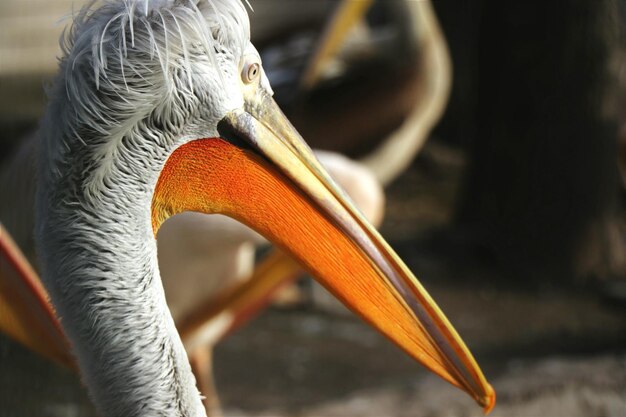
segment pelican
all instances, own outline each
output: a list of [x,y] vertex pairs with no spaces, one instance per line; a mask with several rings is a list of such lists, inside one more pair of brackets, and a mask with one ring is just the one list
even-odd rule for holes
[[329,177],[274,103],[257,52],[250,43],[246,9],[238,2],[214,0],[194,2],[105,2],[81,11],[74,22],[42,125],[37,198],[37,239],[43,279],[70,343],[91,396],[102,415],[204,415],[204,411],[186,355],[166,305],[157,264],[155,235],[165,218],[183,211],[226,214],[252,227],[292,255],[350,307],[424,365],[472,395],[487,410],[494,404],[494,394],[463,342],[415,278]]
[[[440,116],[447,97],[450,81],[449,61],[444,41],[429,1],[406,3],[411,30],[422,52],[418,71],[423,93],[404,123],[378,148],[362,160],[368,169],[363,169],[353,162],[326,152],[322,157],[322,165],[328,165],[324,158],[332,163],[331,174],[354,200],[354,193],[363,198],[356,204],[375,226],[382,216],[382,196],[379,184],[372,180],[370,170],[383,184],[387,184],[399,175],[421,147],[431,127]],[[187,296],[207,299],[206,293],[244,279],[250,275],[252,244],[260,244],[258,236],[235,223],[214,219],[202,219],[189,214],[167,223],[159,235],[176,237],[176,243],[165,238],[159,240],[160,254],[160,262],[171,310],[192,310],[196,303],[187,298],[186,303],[182,303],[181,291],[187,291]],[[12,196],[10,203],[0,204],[0,217],[12,231],[21,248],[26,250],[29,259],[33,260],[32,228],[29,215],[31,191],[33,187],[30,155],[34,150],[34,141],[29,141],[12,162],[16,169],[10,169],[4,174],[3,193]],[[301,84],[309,88],[319,80],[322,69],[337,50],[348,32],[373,3],[369,0],[341,0],[308,68],[303,73]],[[222,279],[204,283],[203,292],[192,289],[187,285],[168,284],[176,281],[167,279],[174,274],[186,277],[190,275],[180,270],[182,265],[189,271],[195,269],[195,275],[200,275],[203,269],[230,271],[230,279]],[[198,257],[181,256],[181,249],[186,246],[197,253],[201,250],[202,244],[194,246],[193,242],[203,241],[216,247],[217,235],[224,233],[229,244],[219,246],[220,250]],[[256,15],[256,32],[262,28],[263,18],[277,4],[271,3],[259,5]],[[190,234],[187,244],[181,245],[179,226]],[[206,230],[202,237],[192,238],[194,224]],[[293,9],[302,12],[304,3]],[[264,37],[257,32],[258,39]],[[182,257],[185,261],[175,262]],[[320,9],[328,8],[320,4]],[[13,188],[20,192],[11,192]]]

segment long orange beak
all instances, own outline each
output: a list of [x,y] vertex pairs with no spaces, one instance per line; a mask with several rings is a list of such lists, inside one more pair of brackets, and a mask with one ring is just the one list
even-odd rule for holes
[[200,139],[181,146],[170,156],[156,186],[152,208],[153,228],[155,232],[167,217],[183,211],[226,214],[253,228],[294,257],[320,282],[350,308],[427,368],[469,393],[487,412],[495,405],[495,395],[469,351],[449,322],[422,286],[379,234],[364,218],[321,166],[311,151],[266,91],[260,88],[247,96],[245,109],[236,110],[227,115],[219,126],[221,138]]

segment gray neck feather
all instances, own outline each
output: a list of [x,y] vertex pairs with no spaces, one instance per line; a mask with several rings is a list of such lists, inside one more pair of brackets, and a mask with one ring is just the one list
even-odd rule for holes
[[48,201],[46,210],[40,210],[39,246],[46,249],[41,255],[43,275],[64,327],[73,345],[85,382],[98,409],[106,416],[201,416],[204,412],[184,349],[166,305],[156,257],[156,243],[152,234],[150,215],[151,192],[141,191],[157,181],[158,171],[147,172],[143,184],[123,183],[110,183],[106,195],[96,203],[77,205],[61,198],[72,186],[61,180],[40,194],[41,201]]

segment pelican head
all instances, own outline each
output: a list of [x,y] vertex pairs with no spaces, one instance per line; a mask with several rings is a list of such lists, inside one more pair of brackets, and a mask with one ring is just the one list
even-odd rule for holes
[[42,275],[94,402],[103,415],[190,416],[205,415],[186,354],[166,306],[156,258],[155,232],[167,217],[183,211],[226,214],[245,223],[294,256],[336,296],[422,364],[463,389],[488,410],[494,403],[494,394],[463,342],[413,275],[331,179],[274,102],[259,56],[249,39],[249,24],[245,7],[237,0],[111,0],[96,2],[79,12],[64,41],[59,74],[49,92],[49,105],[41,126],[37,229]]

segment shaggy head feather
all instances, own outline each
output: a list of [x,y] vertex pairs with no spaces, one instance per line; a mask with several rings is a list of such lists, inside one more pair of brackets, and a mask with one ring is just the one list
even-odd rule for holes
[[[50,112],[43,125],[52,162],[61,163],[81,145],[90,149],[90,165],[83,168],[90,177],[84,186],[95,197],[124,147],[142,146],[132,141],[146,140],[145,133],[157,127],[177,140],[186,134],[185,130],[200,124],[213,126],[226,112],[241,105],[242,97],[238,93],[240,60],[249,42],[249,20],[244,7],[239,0],[119,0],[92,1],[75,16],[73,24],[61,41],[63,53],[60,63],[60,73],[50,93]],[[53,167],[52,171],[59,173],[61,168]]]

